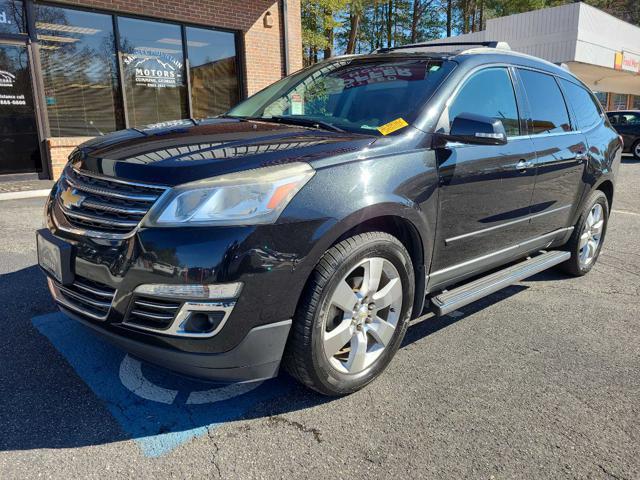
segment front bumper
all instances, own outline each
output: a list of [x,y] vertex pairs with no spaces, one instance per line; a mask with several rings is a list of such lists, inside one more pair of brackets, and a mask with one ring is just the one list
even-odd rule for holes
[[[137,228],[133,234],[124,238],[99,238],[68,228],[55,189],[46,206],[46,225],[50,234],[70,244],[73,250],[72,268],[75,275],[73,284],[57,286],[63,291],[63,300],[72,300],[71,304],[59,300],[54,284],[51,289],[54,298],[63,312],[89,326],[103,337],[135,356],[147,361],[187,375],[214,380],[235,382],[269,378],[277,373],[291,322],[302,290],[320,252],[317,246],[317,237],[330,219],[303,219],[271,225],[222,227]],[[242,283],[242,290],[237,298],[220,299],[221,313],[225,314],[219,330],[206,339],[172,335],[169,327],[165,332],[152,331],[132,323],[132,316],[140,301],[162,303],[160,298],[141,297],[137,290],[139,286],[152,284],[175,285],[214,285]],[[176,305],[155,305],[161,307],[181,309],[188,300],[164,299]],[[83,309],[74,308],[79,300],[83,302]]]
[[63,313],[87,326],[101,337],[130,354],[142,360],[187,376],[219,382],[240,382],[257,381],[272,378],[277,375],[292,321],[287,320],[253,328],[239,345],[227,352],[212,354],[187,353],[149,345],[108,331],[60,306]]

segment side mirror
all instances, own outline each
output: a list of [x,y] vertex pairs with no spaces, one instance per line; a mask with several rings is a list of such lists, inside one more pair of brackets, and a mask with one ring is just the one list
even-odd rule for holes
[[453,120],[449,134],[441,135],[448,141],[470,144],[491,145],[503,145],[507,143],[507,135],[503,124],[501,120],[469,113],[462,113]]

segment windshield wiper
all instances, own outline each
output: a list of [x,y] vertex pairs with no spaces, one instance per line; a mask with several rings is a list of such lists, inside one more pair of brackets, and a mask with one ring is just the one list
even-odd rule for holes
[[320,128],[331,131],[344,133],[345,130],[330,123],[325,121],[293,116],[271,116],[269,117],[251,117],[250,120],[272,121],[280,123],[296,125],[307,126],[314,128]]

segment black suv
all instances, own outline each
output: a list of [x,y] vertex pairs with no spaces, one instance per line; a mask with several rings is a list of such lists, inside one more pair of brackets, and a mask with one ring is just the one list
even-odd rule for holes
[[624,144],[624,153],[630,153],[634,155],[635,159],[640,160],[640,110],[629,110],[627,111],[612,111],[607,113],[609,119],[612,125],[622,137]]
[[52,296],[63,311],[139,358],[190,376],[235,383],[275,377],[281,364],[303,384],[330,396],[351,393],[378,377],[395,354],[411,320],[427,308],[442,316],[512,283],[559,264],[572,275],[584,275],[592,268],[603,245],[621,153],[621,141],[591,92],[568,71],[541,60],[488,45],[447,53],[434,53],[433,46],[414,45],[361,56],[338,57],[304,69],[262,90],[219,118],[185,120],[122,131],[92,140],[76,149],[46,204],[46,228],[38,233],[39,262],[47,275]]

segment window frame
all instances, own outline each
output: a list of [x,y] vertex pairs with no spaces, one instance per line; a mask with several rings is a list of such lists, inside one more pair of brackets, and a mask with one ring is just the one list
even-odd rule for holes
[[[526,125],[526,135],[529,137],[541,137],[573,134],[580,131],[577,127],[573,110],[568,102],[560,81],[558,75],[544,70],[527,66],[515,65],[514,69],[517,76],[519,85],[522,90],[523,100],[526,106],[527,118],[523,119]],[[532,113],[530,100],[522,78],[520,74],[520,70],[526,70],[551,77],[555,83],[562,97],[570,127],[570,131],[540,133],[533,133],[530,123]]]
[[[565,98],[565,102],[569,109],[572,117],[572,123],[576,121],[576,131],[581,132],[587,132],[598,126],[603,121],[606,114],[603,107],[598,98],[592,91],[579,83],[567,78],[559,77],[557,81]],[[566,81],[583,90],[588,94],[598,113],[600,120],[583,129],[577,126],[577,116],[570,101],[568,101],[568,96],[565,90],[562,80]]]
[[[128,118],[122,61],[121,40],[118,24],[118,18],[129,18],[179,26],[181,33],[187,93],[187,111],[189,116],[193,117],[193,109],[191,93],[191,81],[189,73],[189,60],[186,39],[186,28],[191,27],[234,34],[235,59],[238,84],[238,99],[242,102],[246,97],[246,66],[242,36],[239,30],[189,22],[183,22],[130,13],[122,13],[90,7],[55,3],[50,1],[38,2],[38,5],[50,7],[68,9],[111,16],[114,36],[114,52],[116,56],[118,85],[117,86],[118,100],[123,111],[124,129],[131,128],[131,124]],[[19,34],[25,38],[30,38],[36,52],[38,64],[40,61],[39,56],[40,44],[38,40],[35,25],[35,7],[30,0],[22,0],[27,5],[32,7],[25,6],[25,10],[32,9],[32,12],[28,12],[27,29],[29,34]],[[45,138],[52,138],[47,120],[45,124]],[[46,110],[42,113],[47,116]]]
[[467,73],[457,84],[449,99],[445,103],[444,107],[436,126],[435,131],[439,131],[443,130],[449,133],[450,125],[449,111],[451,106],[456,100],[460,92],[469,81],[475,76],[485,71],[495,69],[505,69],[511,82],[518,118],[519,134],[507,137],[508,141],[512,141],[526,136],[526,119],[522,117],[523,107],[522,103],[523,101],[522,92],[520,88],[519,78],[515,77],[513,69],[513,65],[505,63],[492,63],[482,65],[474,68]]

